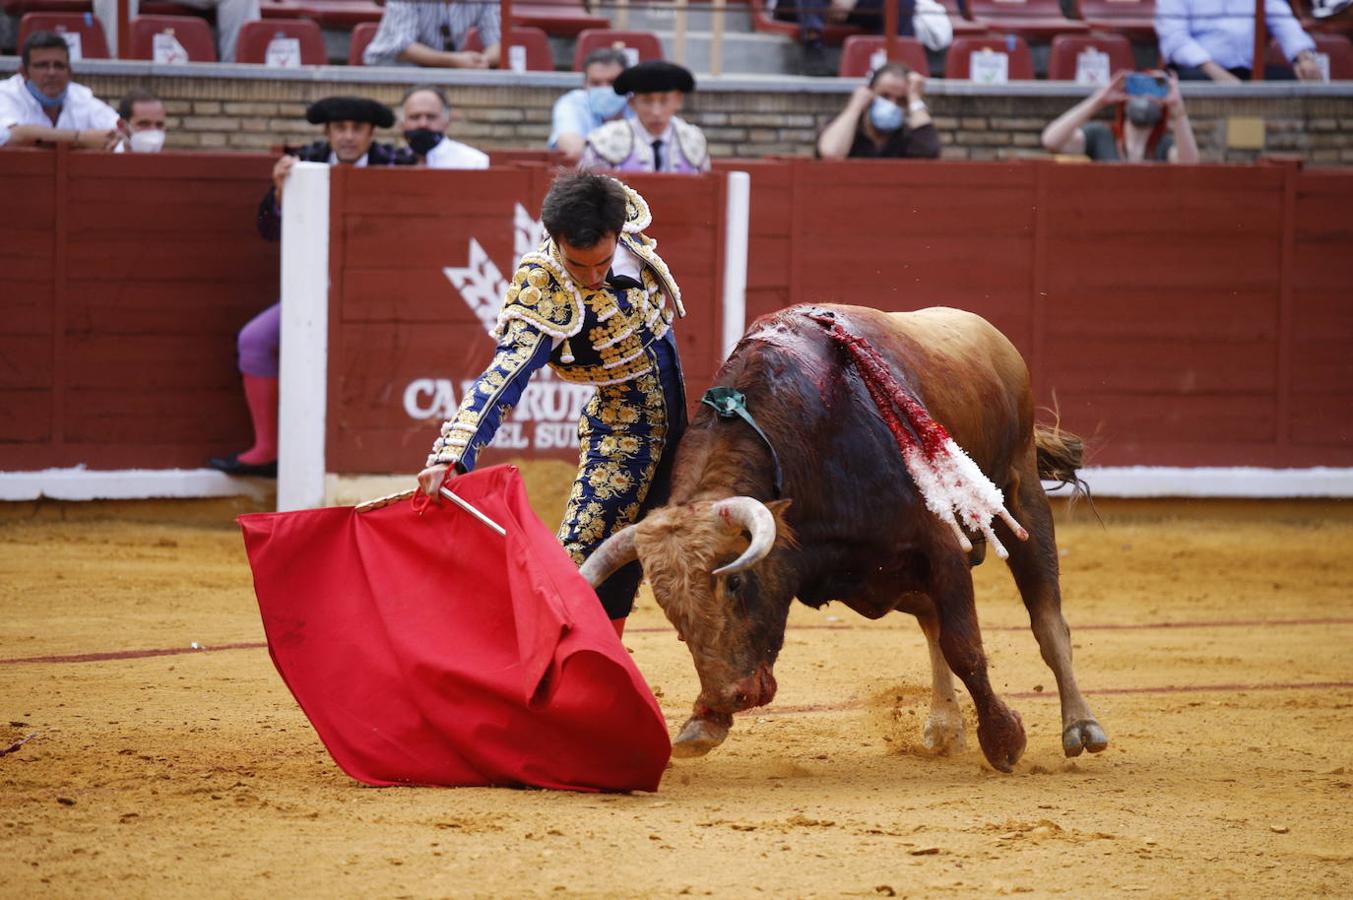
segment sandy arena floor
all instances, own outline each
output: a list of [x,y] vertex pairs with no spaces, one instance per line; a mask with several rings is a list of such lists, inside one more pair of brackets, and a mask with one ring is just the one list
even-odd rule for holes
[[[1113,742],[1105,754],[1068,761],[1061,756],[1056,698],[1006,569],[993,560],[975,572],[993,683],[1024,716],[1030,748],[1014,775],[998,775],[982,762],[970,719],[969,750],[956,758],[928,758],[917,748],[928,695],[928,663],[919,629],[902,615],[871,624],[839,608],[795,611],[777,673],[782,690],[771,708],[740,716],[728,742],[705,759],[675,762],[656,795],[585,795],[520,790],[372,789],[355,784],[334,766],[268,660],[240,538],[225,506],[11,507],[0,516],[0,748],[33,736],[0,762],[0,897],[173,896],[863,896],[1120,895],[1349,896],[1353,860],[1353,503],[1162,506],[1101,503],[1102,527],[1083,505],[1058,528],[1080,680]],[[675,727],[685,718],[697,686],[688,654],[646,595],[625,639]],[[171,652],[81,660],[82,655],[149,650]]]

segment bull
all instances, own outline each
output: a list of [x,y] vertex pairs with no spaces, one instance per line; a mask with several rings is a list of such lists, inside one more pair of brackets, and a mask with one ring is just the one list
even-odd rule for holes
[[[658,603],[690,650],[702,689],[672,749],[676,756],[701,756],[726,739],[734,714],[772,701],[777,687],[773,672],[794,598],[816,609],[833,600],[872,620],[895,610],[915,615],[929,645],[933,694],[923,742],[936,753],[960,750],[965,738],[951,674],[963,680],[976,708],[980,748],[993,768],[1010,772],[1027,744],[1021,717],[996,695],[989,682],[969,572],[991,544],[1004,554],[1027,610],[1043,659],[1055,675],[1061,706],[1065,755],[1104,751],[1109,740],[1076,685],[1068,626],[1062,614],[1054,523],[1041,478],[1074,483],[1081,456],[1078,439],[1037,425],[1029,375],[1021,355],[999,331],[977,315],[945,307],[893,314],[862,307],[823,304],[788,308],[756,320],[717,374],[714,387],[741,392],[754,424],[729,419],[703,404],[677,450],[669,503],[606,540],[582,567],[593,585],[637,558]],[[1001,494],[1004,518],[960,528],[932,512],[907,468],[872,385],[824,324],[833,322],[871,347],[891,378],[943,428]]]

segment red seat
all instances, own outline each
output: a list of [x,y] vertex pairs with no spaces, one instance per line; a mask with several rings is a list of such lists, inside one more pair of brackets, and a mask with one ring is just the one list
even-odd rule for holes
[[[531,27],[513,27],[509,46],[523,46],[526,51],[526,70],[531,71],[555,71],[554,56],[549,44],[548,36],[542,29]],[[478,27],[473,27],[466,33],[463,50],[481,52],[485,50]]]
[[1056,34],[1069,34],[1088,33],[1089,28],[1084,22],[1068,19],[1063,15],[1059,0],[968,0],[971,13],[976,18],[985,21],[993,31],[1018,35],[1027,41],[1050,41]]
[[31,33],[38,31],[79,34],[81,45],[81,57],[87,59],[105,59],[110,57],[102,24],[90,13],[56,13],[32,12],[24,14],[20,20],[17,47],[20,51]]
[[[839,77],[862,77],[870,75],[876,67],[874,55],[886,53],[886,39],[881,36],[853,35],[844,40],[838,73]],[[925,76],[929,77],[929,65],[924,46],[916,38],[896,37],[898,61]]]
[[315,21],[308,19],[274,19],[247,22],[240,30],[236,55],[238,63],[266,64],[268,46],[274,37],[296,38],[300,43],[301,61],[303,65],[325,65],[328,60],[321,29]]
[[383,7],[370,0],[289,0],[289,5],[294,11],[287,14],[292,17],[312,19],[326,27],[331,27],[336,30],[349,30],[360,24],[369,23],[378,23],[383,13]]
[[1079,17],[1093,30],[1125,35],[1129,40],[1154,44],[1157,40],[1154,26],[1155,0],[1073,0]]
[[365,22],[358,25],[351,31],[348,58],[348,65],[353,66],[363,65],[363,55],[366,48],[377,32],[379,27],[378,23]]
[[[765,0],[750,0],[754,29],[759,32],[781,35],[797,39],[801,30],[796,17],[797,0],[779,0],[774,16],[766,7]],[[824,28],[822,36],[824,43],[834,46],[841,44],[848,36],[864,34],[864,30],[853,25],[827,24]]]
[[171,34],[184,49],[190,62],[214,62],[218,60],[212,31],[205,20],[191,16],[157,15],[139,15],[130,21],[131,50],[130,59],[154,60],[154,35],[165,33]]
[[1080,54],[1086,50],[1092,48],[1109,55],[1109,76],[1120,70],[1133,71],[1136,67],[1131,45],[1127,38],[1119,34],[1103,35],[1059,35],[1053,38],[1049,58],[1047,79],[1073,81],[1076,75],[1077,61]]
[[956,38],[947,52],[945,77],[953,79],[968,79],[970,75],[970,55],[985,49],[1006,54],[1008,58],[1008,80],[1034,80],[1032,60],[1028,44],[1021,38],[1013,34],[996,37],[970,37]]
[[970,9],[965,11],[956,0],[938,0],[948,13],[954,37],[977,36],[987,36],[991,30],[987,22],[972,18]]
[[589,54],[595,50],[605,48],[630,49],[637,51],[639,62],[654,60],[662,60],[664,56],[660,40],[656,35],[650,32],[607,29],[587,29],[577,36],[573,61],[573,71],[582,71],[584,61]]
[[607,18],[589,13],[580,0],[528,0],[528,2],[513,3],[511,11],[514,26],[540,28],[549,35],[560,36],[573,36],[587,29],[609,27],[610,23]]
[[[1341,35],[1316,33],[1312,35],[1316,45],[1316,52],[1329,56],[1329,74],[1332,81],[1353,79],[1353,42],[1348,38]],[[1266,64],[1291,68],[1291,62],[1287,60],[1280,44],[1275,40],[1270,42]]]

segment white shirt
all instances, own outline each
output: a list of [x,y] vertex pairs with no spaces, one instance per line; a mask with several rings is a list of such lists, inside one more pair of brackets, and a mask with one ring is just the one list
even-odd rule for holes
[[489,156],[481,151],[462,143],[444,137],[426,156],[427,167],[435,169],[487,169],[490,165]]
[[11,128],[18,125],[32,125],[82,131],[87,130],[106,131],[116,127],[119,120],[118,112],[96,98],[88,87],[72,82],[68,85],[67,94],[55,126],[41,105],[26,89],[24,75],[16,74],[0,83],[0,147],[8,142]]
[[[1253,61],[1254,22],[1255,3],[1251,0],[1157,0],[1155,22],[1161,54],[1170,62],[1187,67],[1197,67],[1210,60],[1225,68],[1251,68]],[[1315,49],[1315,43],[1302,29],[1285,0],[1265,0],[1265,12],[1268,32],[1278,40],[1287,59],[1292,60],[1302,51]]]

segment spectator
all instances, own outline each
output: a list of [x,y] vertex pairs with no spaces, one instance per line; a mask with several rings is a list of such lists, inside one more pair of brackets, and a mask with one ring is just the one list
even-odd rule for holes
[[581,168],[639,172],[698,173],[708,171],[710,166],[705,136],[698,128],[685,122],[677,115],[683,107],[685,95],[695,89],[694,77],[686,68],[664,61],[650,60],[624,70],[615,80],[611,89],[618,95],[630,95],[628,102],[636,114],[631,118],[607,122],[589,134],[579,164]]
[[78,148],[112,150],[121,142],[117,112],[94,96],[89,88],[73,82],[68,47],[61,35],[48,31],[37,31],[30,35],[22,47],[20,71],[0,84],[0,146],[21,147],[42,143],[69,143]]
[[488,155],[470,146],[450,139],[445,133],[449,125],[451,108],[448,98],[439,87],[420,86],[410,89],[405,95],[401,109],[404,138],[412,151],[418,158],[418,164],[435,169],[486,169],[491,164]]
[[[235,62],[239,31],[246,22],[260,20],[260,0],[175,0],[175,5],[201,10],[215,10],[215,16],[219,59],[223,62]],[[118,0],[93,0],[94,13],[102,23],[111,54],[117,56],[117,12]],[[127,0],[129,21],[138,15],[139,0]]]
[[612,90],[613,84],[626,67],[628,61],[621,49],[601,48],[591,52],[584,62],[584,87],[567,92],[556,101],[553,108],[552,129],[548,144],[549,148],[560,152],[566,165],[576,165],[582,154],[587,135],[607,122],[634,115],[624,96]]
[[[1250,78],[1253,61],[1255,4],[1249,0],[1157,0],[1155,23],[1161,55],[1181,79],[1236,83]],[[1267,29],[1279,42],[1297,77],[1303,80],[1319,80],[1321,76],[1315,55],[1315,42],[1302,30],[1286,0],[1265,0]],[[1264,74],[1266,79],[1291,79],[1293,74],[1283,66],[1267,66]]]
[[[366,66],[407,64],[429,67],[470,68],[481,69],[499,65],[500,13],[498,3],[479,0],[387,0],[377,32],[364,52],[363,61]],[[464,44],[472,27],[478,28],[481,43],[486,48],[481,52],[464,50]]]
[[940,152],[939,138],[923,98],[925,78],[901,63],[886,63],[873,73],[868,84],[857,87],[843,110],[822,132],[817,141],[817,155],[824,159],[865,158],[936,158]]
[[[805,75],[832,76],[837,72],[828,64],[823,38],[823,32],[827,21],[852,25],[863,29],[872,34],[881,34],[884,27],[884,0],[798,0],[798,16],[801,30],[800,35],[803,46],[803,70]],[[916,0],[897,0],[899,6],[897,34],[903,36],[915,36],[913,20],[916,9]]]
[[[257,220],[259,232],[267,241],[279,240],[281,229],[281,209],[286,181],[297,160],[359,167],[415,164],[416,159],[409,151],[373,141],[376,127],[388,128],[394,124],[394,114],[384,105],[362,97],[329,97],[311,104],[305,116],[308,122],[324,125],[325,139],[281,156],[273,168],[273,183],[260,204]],[[254,443],[249,449],[226,457],[211,458],[209,465],[230,475],[276,476],[278,423],[277,417],[280,328],[280,303],[275,303],[251,320],[238,333],[238,363],[243,379],[244,391],[254,433]]]
[[135,152],[159,152],[163,147],[166,137],[166,112],[163,102],[150,92],[140,88],[133,88],[124,95],[119,104],[118,110],[130,149]]
[[[1093,161],[1124,162],[1162,161],[1191,164],[1199,162],[1197,146],[1178,86],[1178,78],[1160,73],[1156,76],[1120,71],[1108,82],[1047,126],[1042,133],[1042,144],[1050,153],[1083,154]],[[1100,110],[1111,106],[1116,107],[1113,125],[1089,120]]]

